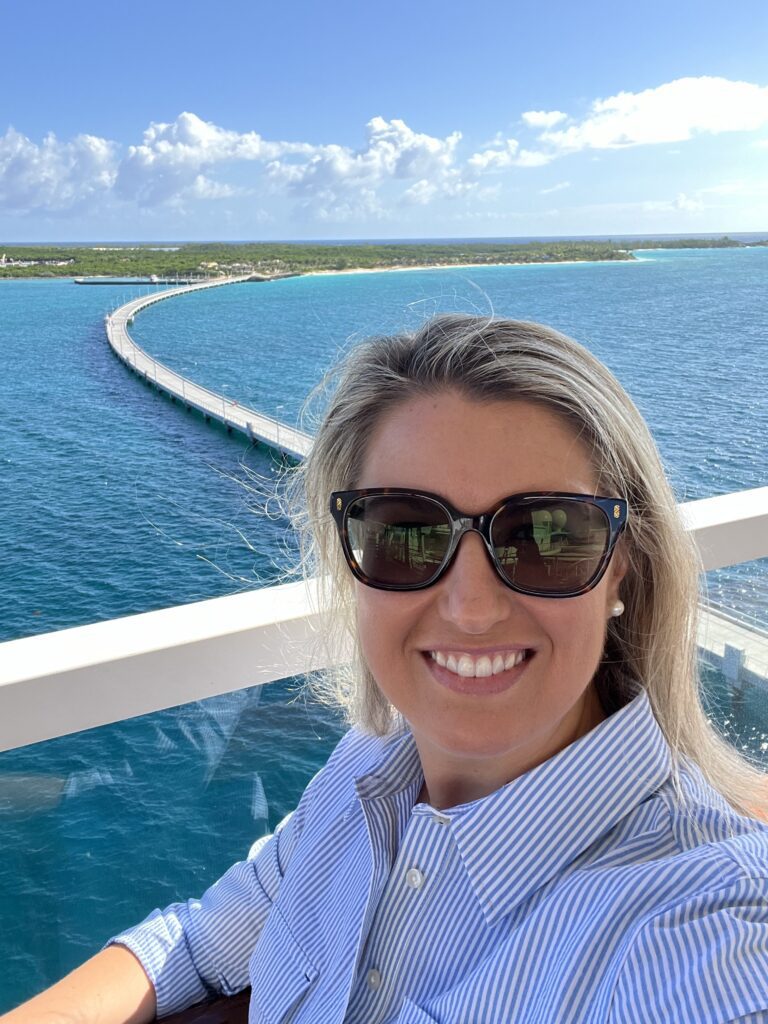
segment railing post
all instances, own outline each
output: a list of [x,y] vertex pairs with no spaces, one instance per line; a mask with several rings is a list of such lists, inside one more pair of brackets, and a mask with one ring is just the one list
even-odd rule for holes
[[730,684],[736,686],[739,682],[744,661],[745,653],[743,650],[725,642],[722,666],[723,674]]
[[730,708],[732,715],[738,719],[743,710],[748,687],[742,676],[742,671],[745,659],[745,654],[744,650],[726,642],[724,648],[722,663],[722,672],[730,686]]

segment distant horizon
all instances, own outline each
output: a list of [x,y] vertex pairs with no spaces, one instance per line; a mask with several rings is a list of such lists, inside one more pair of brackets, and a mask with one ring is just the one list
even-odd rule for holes
[[338,245],[480,244],[484,243],[505,244],[558,241],[608,241],[702,239],[730,238],[737,241],[768,240],[768,228],[764,231],[646,232],[584,234],[535,234],[510,236],[436,236],[332,238],[292,238],[228,239],[202,238],[190,239],[156,238],[132,239],[98,238],[77,241],[71,240],[14,241],[0,239],[0,247],[42,247],[81,248],[95,246],[117,246],[157,247],[195,245]]

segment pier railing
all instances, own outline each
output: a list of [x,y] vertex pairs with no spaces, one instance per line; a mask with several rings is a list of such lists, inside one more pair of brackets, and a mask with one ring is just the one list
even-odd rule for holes
[[[317,608],[315,584],[293,583],[7,642],[0,644],[0,751],[326,667],[331,657],[322,645],[322,623]],[[768,487],[683,504],[679,509],[700,550],[704,570],[709,570],[768,556]],[[715,613],[705,613],[700,640],[702,651],[730,677],[744,676],[750,681],[759,683],[768,677],[768,636]]]

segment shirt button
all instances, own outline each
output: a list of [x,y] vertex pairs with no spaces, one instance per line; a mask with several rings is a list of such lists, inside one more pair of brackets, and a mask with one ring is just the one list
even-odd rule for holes
[[420,889],[424,881],[424,875],[418,868],[411,868],[406,872],[405,879],[407,885],[414,890]]
[[381,984],[381,973],[375,968],[368,971],[367,978],[367,986],[373,991],[378,990]]
[[439,814],[434,814],[432,817],[432,821],[437,824],[446,825],[450,824],[450,818]]

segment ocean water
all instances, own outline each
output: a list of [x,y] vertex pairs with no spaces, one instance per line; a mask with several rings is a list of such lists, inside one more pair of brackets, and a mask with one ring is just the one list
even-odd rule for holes
[[[67,281],[2,281],[0,285],[0,343],[5,371],[0,380],[0,538],[3,553],[0,640],[27,635],[266,585],[291,566],[294,554],[284,521],[258,511],[279,469],[273,457],[182,410],[137,381],[111,354],[103,334],[103,314],[142,289],[77,287]],[[638,262],[461,269],[311,277],[217,289],[158,304],[138,316],[132,333],[150,353],[196,381],[294,423],[305,398],[338,353],[367,335],[412,327],[439,310],[494,313],[549,323],[584,342],[613,369],[649,420],[681,500],[765,485],[768,466],[768,397],[765,380],[768,249],[642,251]],[[177,896],[196,894],[288,812],[341,733],[335,714],[306,701],[297,682],[289,680],[0,755],[0,1011],[49,983],[97,949],[106,936]],[[709,575],[713,598],[750,620],[768,625],[768,559]],[[756,695],[744,721],[725,723],[732,735],[759,740],[768,729],[768,711]],[[714,699],[724,696],[710,679]]]

